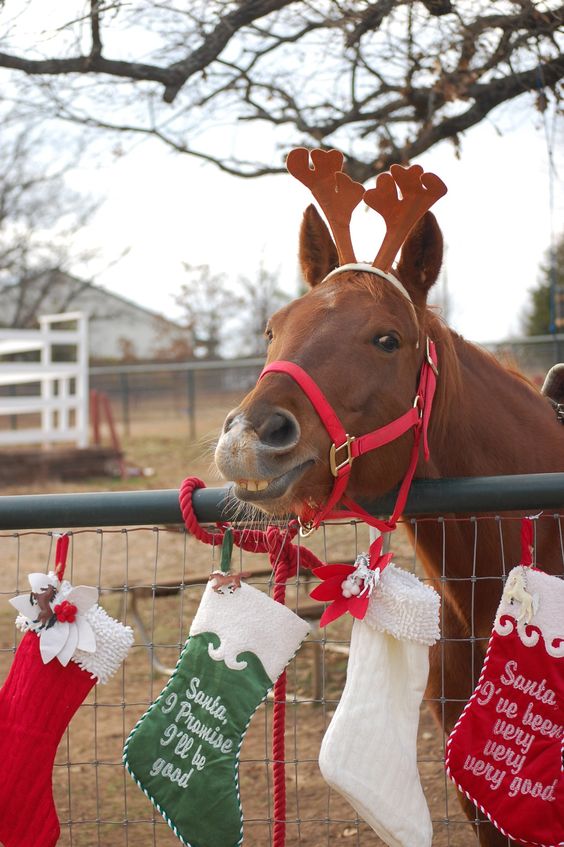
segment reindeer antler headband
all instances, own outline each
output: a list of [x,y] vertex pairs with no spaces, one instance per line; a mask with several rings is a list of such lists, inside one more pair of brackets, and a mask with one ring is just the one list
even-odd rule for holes
[[424,172],[420,165],[413,165],[407,168],[393,164],[389,172],[378,175],[375,188],[365,191],[363,185],[354,181],[342,171],[344,157],[340,151],[315,149],[311,151],[312,168],[309,163],[309,151],[304,148],[296,148],[290,152],[287,158],[287,169],[296,178],[310,189],[325,215],[332,231],[341,265],[357,262],[350,235],[350,224],[352,213],[362,199],[372,208],[381,214],[386,224],[386,233],[382,244],[371,266],[366,266],[366,271],[371,267],[387,275],[398,252],[412,228],[437,200],[446,193],[447,187],[436,174]]

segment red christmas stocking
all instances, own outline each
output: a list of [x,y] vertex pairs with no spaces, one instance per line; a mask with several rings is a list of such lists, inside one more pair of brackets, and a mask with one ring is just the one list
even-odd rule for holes
[[8,676],[0,692],[0,844],[4,847],[54,847],[61,832],[52,796],[52,769],[59,742],[72,717],[93,686],[99,682],[105,682],[117,669],[125,657],[133,639],[131,629],[112,619],[96,603],[98,593],[96,589],[83,586],[73,587],[54,573],[30,575],[31,594],[18,596],[10,601],[20,613],[17,623],[26,633],[17,651]]
[[52,768],[59,742],[72,717],[97,680],[73,662],[64,668],[57,660],[44,665],[39,652],[39,637],[30,631],[22,640],[5,683],[0,692],[0,843],[6,847],[49,847],[56,844],[61,831],[52,796]]
[[449,775],[457,785],[489,818],[502,833],[521,845],[545,847],[564,844],[564,777],[562,759],[564,732],[564,581],[534,568],[520,565],[510,572],[496,618],[478,685],[447,742],[446,768]]

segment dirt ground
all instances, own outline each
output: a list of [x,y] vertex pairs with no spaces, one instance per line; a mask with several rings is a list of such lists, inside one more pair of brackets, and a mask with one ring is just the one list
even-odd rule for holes
[[[118,528],[101,530],[74,529],[67,575],[74,584],[99,585],[102,604],[110,614],[134,626],[135,644],[121,672],[105,686],[97,686],[76,715],[59,748],[54,771],[54,794],[62,829],[60,847],[175,845],[179,842],[123,768],[121,758],[124,742],[133,726],[165,684],[167,676],[153,667],[152,656],[166,668],[174,667],[210,570],[215,566],[213,551],[173,527]],[[338,702],[345,680],[350,623],[346,621],[321,632],[314,623],[312,634],[289,667],[286,742],[287,778],[287,847],[318,847],[335,844],[375,847],[382,843],[338,794],[329,791],[319,772],[317,758],[324,731]],[[198,475],[210,485],[219,484],[212,466],[213,446],[221,419],[235,398],[225,398],[200,411],[198,442],[189,443],[185,421],[168,420],[134,427],[134,435],[124,442],[128,459],[138,467],[154,469],[153,476],[125,480],[95,479],[77,485],[45,484],[25,492],[177,488],[185,475]],[[254,717],[242,747],[240,773],[246,847],[267,847],[271,842],[273,808],[271,750],[272,701],[268,699]],[[7,675],[19,639],[8,597],[28,590],[27,573],[53,564],[54,542],[49,532],[7,532],[0,534],[0,680]],[[475,843],[471,828],[459,810],[454,791],[443,773],[443,740],[424,703],[421,713],[418,749],[419,770],[434,824],[434,847],[464,847]],[[345,561],[368,546],[365,526],[331,526],[319,531],[307,544],[324,560]],[[307,574],[301,574],[288,588],[288,603],[299,613],[312,587]],[[266,557],[245,555],[244,567],[260,574],[251,582],[267,592],[271,590]],[[393,541],[396,564],[415,570],[414,554],[400,529]],[[156,586],[169,585],[169,594],[160,597]],[[24,493],[21,488],[2,493]]]

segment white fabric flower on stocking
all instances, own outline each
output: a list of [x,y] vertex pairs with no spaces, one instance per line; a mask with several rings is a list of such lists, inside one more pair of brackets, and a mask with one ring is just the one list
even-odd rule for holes
[[42,659],[46,664],[56,657],[63,666],[67,665],[77,649],[90,653],[96,651],[96,637],[86,614],[96,605],[98,598],[98,591],[95,587],[83,586],[72,587],[68,581],[59,582],[55,574],[32,573],[28,576],[31,588],[31,595],[19,595],[9,601],[20,614],[18,624],[23,629],[37,632],[40,640],[40,652]]

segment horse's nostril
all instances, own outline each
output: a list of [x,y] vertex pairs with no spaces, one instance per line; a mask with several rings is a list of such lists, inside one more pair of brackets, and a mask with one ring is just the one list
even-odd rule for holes
[[223,426],[223,434],[228,433],[236,417],[236,412],[231,412],[226,416]]
[[287,412],[275,412],[258,428],[257,432],[261,441],[266,445],[277,448],[289,448],[293,446],[298,442],[300,433],[299,426],[294,416]]

